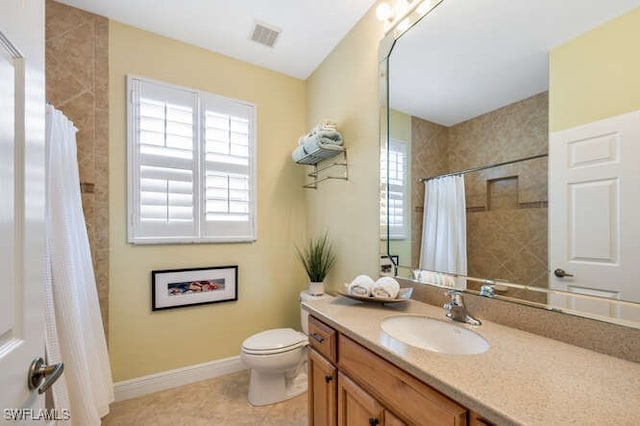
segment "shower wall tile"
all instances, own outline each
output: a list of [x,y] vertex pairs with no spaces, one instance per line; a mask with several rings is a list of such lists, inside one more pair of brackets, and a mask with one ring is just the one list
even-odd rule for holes
[[76,137],[78,148],[77,152],[83,208],[91,249],[97,288],[105,333],[108,333],[109,234],[108,205],[108,19],[51,0],[47,0],[45,24],[46,96],[49,103],[61,110],[71,119],[78,130]]
[[[490,277],[527,285],[547,287],[547,157],[488,169],[464,175],[467,207],[467,241],[468,275],[478,277]],[[412,118],[412,175],[420,177],[430,176],[547,153],[548,141],[548,94],[545,92],[447,128],[415,117]],[[421,242],[424,195],[424,185],[414,185],[412,225],[412,265],[417,265]],[[540,301],[541,295],[530,292],[518,292],[527,300]],[[515,296],[516,290],[510,290],[509,296]]]

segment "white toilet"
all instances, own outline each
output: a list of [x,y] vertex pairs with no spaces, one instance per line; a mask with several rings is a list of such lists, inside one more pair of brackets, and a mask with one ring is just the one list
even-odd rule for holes
[[[308,313],[301,308],[301,323],[303,332],[287,328],[273,329],[254,334],[243,341],[240,358],[246,366],[251,369],[248,400],[252,405],[257,406],[272,404],[289,399],[301,394],[307,390],[307,369],[308,323]],[[300,295],[300,301],[318,300],[332,297],[328,295],[311,296],[307,291],[302,291]]]

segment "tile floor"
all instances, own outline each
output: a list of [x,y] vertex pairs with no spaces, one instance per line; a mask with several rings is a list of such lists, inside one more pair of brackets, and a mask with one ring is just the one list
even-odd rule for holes
[[259,426],[258,425],[299,426],[308,425],[307,393],[287,401],[269,406],[257,407],[251,406],[247,399],[249,372],[243,371],[236,373],[187,385],[112,404],[110,408],[110,414],[103,419],[102,426],[133,426],[158,425],[177,426],[220,425],[224,426],[243,425]]

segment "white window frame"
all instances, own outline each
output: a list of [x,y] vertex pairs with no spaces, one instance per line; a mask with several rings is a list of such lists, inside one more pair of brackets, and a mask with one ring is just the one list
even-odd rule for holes
[[[409,213],[407,208],[408,204],[409,173],[408,166],[408,153],[409,145],[407,141],[390,138],[388,148],[381,152],[381,183],[383,186],[381,193],[383,198],[380,203],[386,210],[385,214],[380,216],[381,225],[384,235],[380,235],[382,240],[403,240],[407,238],[408,230]],[[396,189],[401,188],[395,192],[401,192],[402,208],[401,213],[402,221],[402,225],[390,228],[389,230],[387,221],[388,217],[388,193],[389,185],[387,173],[388,173],[388,154],[392,147],[401,148],[394,151],[403,153],[403,166],[402,185],[396,185]]]
[[[134,75],[127,75],[126,93],[127,97],[127,213],[128,221],[127,234],[128,242],[132,244],[175,244],[253,242],[257,240],[257,108],[255,104],[222,96],[208,92],[171,84]],[[137,117],[139,110],[138,101],[140,93],[136,92],[140,84],[156,85],[159,89],[177,90],[186,96],[194,96],[194,112],[193,189],[193,201],[194,205],[192,229],[187,231],[184,226],[176,228],[175,234],[169,225],[166,230],[158,232],[143,231],[140,221],[140,160],[139,137]],[[248,192],[249,202],[248,211],[249,221],[240,226],[238,222],[228,221],[206,221],[206,184],[205,149],[206,107],[207,103],[224,104],[229,105],[229,110],[236,108],[249,109],[248,154],[248,163],[249,185]]]

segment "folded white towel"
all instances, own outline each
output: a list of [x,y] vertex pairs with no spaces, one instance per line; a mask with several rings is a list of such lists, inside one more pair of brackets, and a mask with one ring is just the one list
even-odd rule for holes
[[379,298],[384,298],[395,299],[399,293],[400,287],[399,283],[393,278],[384,276],[380,278],[373,284],[372,291],[372,296]]
[[366,275],[358,275],[348,286],[348,290],[349,294],[366,297],[371,295],[372,288],[374,284],[373,279]]
[[336,123],[330,120],[324,120],[315,126],[306,134],[300,137],[298,141],[298,145],[302,145],[311,140],[317,140],[318,142],[327,143],[342,144],[342,137],[337,131]]

